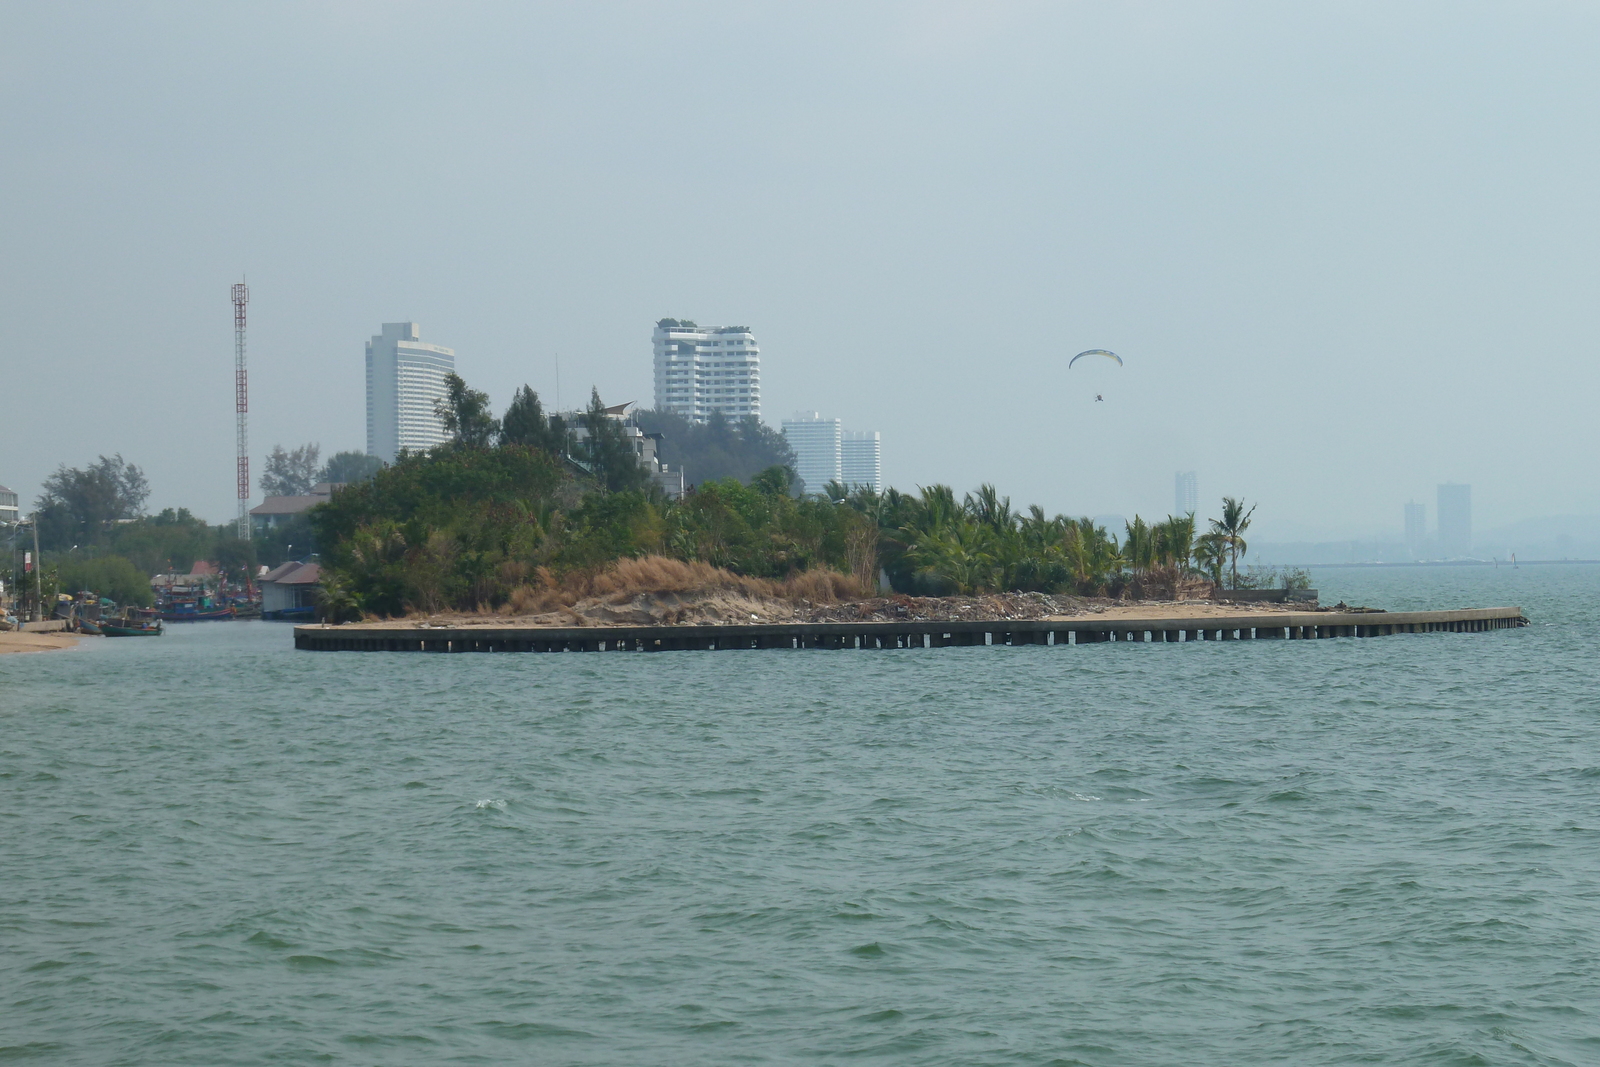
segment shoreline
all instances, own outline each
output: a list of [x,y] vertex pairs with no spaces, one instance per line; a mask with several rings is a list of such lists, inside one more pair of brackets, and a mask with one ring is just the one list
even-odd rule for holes
[[17,654],[66,650],[76,647],[79,642],[78,636],[58,631],[37,632],[25,631],[0,631],[0,654]]

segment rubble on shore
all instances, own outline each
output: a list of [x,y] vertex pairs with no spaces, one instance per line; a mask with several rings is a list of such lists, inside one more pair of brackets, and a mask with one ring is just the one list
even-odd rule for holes
[[759,596],[726,589],[710,589],[594,596],[551,611],[532,614],[448,613],[386,621],[368,620],[368,624],[402,627],[559,627],[832,623],[849,622],[970,622],[1075,618],[1085,616],[1201,619],[1212,616],[1317,611],[1317,602],[1245,603],[1201,599],[1173,600],[1122,600],[1029,592],[940,597],[915,597],[898,594],[818,604],[806,599]]

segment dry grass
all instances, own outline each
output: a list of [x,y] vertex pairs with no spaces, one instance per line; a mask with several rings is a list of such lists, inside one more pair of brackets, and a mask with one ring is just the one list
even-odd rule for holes
[[532,581],[515,588],[502,612],[512,615],[540,614],[566,608],[586,599],[619,604],[643,594],[707,595],[717,593],[733,593],[753,598],[802,599],[823,605],[864,596],[856,579],[832,570],[816,569],[778,580],[747,577],[700,562],[688,562],[657,556],[621,559],[597,571],[575,571],[557,578],[545,568],[538,569]]

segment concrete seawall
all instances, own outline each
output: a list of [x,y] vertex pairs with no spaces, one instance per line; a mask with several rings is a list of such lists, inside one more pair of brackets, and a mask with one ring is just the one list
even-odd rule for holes
[[295,648],[311,651],[468,652],[649,651],[798,648],[913,648],[988,645],[1081,645],[1119,641],[1166,642],[1365,637],[1438,632],[1467,633],[1527,626],[1518,606],[1450,611],[1363,613],[1261,613],[1195,618],[1106,619],[1089,616],[1055,620],[927,621],[689,626],[504,627],[482,626],[411,628],[357,625],[295,627]]

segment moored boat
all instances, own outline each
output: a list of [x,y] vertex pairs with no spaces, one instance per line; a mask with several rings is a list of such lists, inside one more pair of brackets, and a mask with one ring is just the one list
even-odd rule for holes
[[187,603],[179,603],[158,611],[157,615],[162,621],[175,622],[204,621],[234,619],[237,612],[231,607],[216,609],[202,609]]
[[100,626],[101,632],[106,636],[124,637],[129,636],[161,636],[163,631],[162,626],[158,623],[151,625],[120,625],[102,622]]

